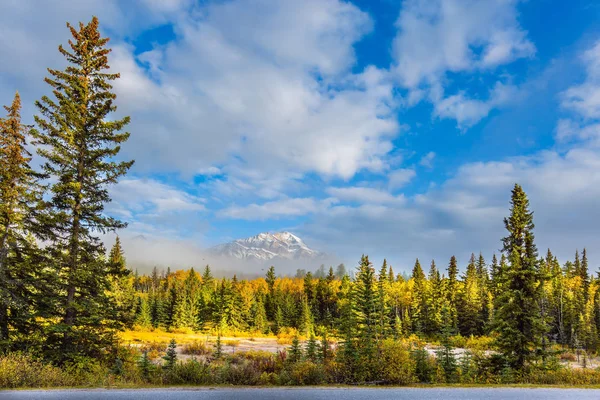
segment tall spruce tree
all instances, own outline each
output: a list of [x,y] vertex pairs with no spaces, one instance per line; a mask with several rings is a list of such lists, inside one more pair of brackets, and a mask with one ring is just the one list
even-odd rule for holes
[[429,293],[427,285],[428,283],[422,268],[418,259],[417,258],[412,273],[412,278],[414,285],[413,292],[413,296],[411,304],[411,315],[413,326],[413,331],[418,334],[426,333],[428,329],[427,323],[429,318],[428,295]]
[[38,250],[32,232],[40,238],[41,231],[36,217],[41,207],[41,187],[37,181],[42,177],[30,168],[31,155],[26,148],[30,127],[21,123],[21,100],[17,91],[11,106],[4,107],[7,113],[6,118],[0,118],[0,347],[11,348],[26,341],[35,325],[34,318],[44,306],[36,301],[43,298],[47,286],[42,275],[42,255]]
[[447,295],[447,299],[449,318],[452,324],[453,331],[458,332],[458,305],[457,296],[459,289],[457,260],[455,256],[452,256],[449,263],[447,271],[448,271],[448,277],[446,291]]
[[133,285],[133,277],[131,272],[127,267],[123,249],[122,248],[120,238],[117,236],[116,240],[109,254],[109,293],[113,301],[106,305],[114,307],[112,311],[115,319],[123,322],[126,327],[131,327],[134,321],[135,301],[135,293]]
[[54,99],[44,95],[36,104],[41,116],[36,116],[35,120],[40,129],[34,136],[38,145],[38,153],[46,160],[42,170],[52,178],[48,217],[43,222],[53,232],[48,246],[59,281],[56,294],[61,298],[54,311],[61,322],[50,327],[48,346],[55,349],[54,355],[59,361],[77,355],[97,355],[113,342],[113,331],[122,326],[122,321],[115,320],[106,311],[111,300],[107,295],[109,269],[104,256],[105,250],[97,234],[122,228],[125,224],[104,214],[104,206],[109,201],[108,186],[114,184],[132,165],[134,161],[118,162],[113,159],[120,152],[120,145],[128,139],[129,133],[121,131],[130,121],[129,117],[114,119],[110,117],[116,108],[110,82],[120,77],[118,73],[107,73],[109,49],[105,47],[110,39],[101,37],[98,27],[98,19],[94,17],[87,25],[80,23],[78,29],[67,23],[73,39],[69,41],[70,50],[59,45],[59,52],[66,58],[68,65],[64,70],[48,69],[50,76],[44,80],[52,89]]
[[475,255],[472,254],[463,279],[464,288],[461,292],[459,315],[459,323],[460,331],[463,336],[478,335],[483,334],[483,322],[481,318],[481,306],[482,302],[477,271]]
[[540,336],[539,315],[537,311],[537,251],[534,241],[534,230],[533,214],[529,209],[529,201],[525,193],[520,185],[516,184],[512,191],[510,216],[503,220],[508,234],[503,240],[503,252],[507,254],[510,266],[504,278],[502,292],[496,301],[495,328],[498,335],[497,343],[499,348],[512,367],[517,370],[522,370],[526,363],[531,358]]
[[353,298],[354,316],[356,327],[358,354],[360,357],[360,373],[362,379],[367,379],[371,377],[374,372],[375,362],[375,353],[378,343],[377,330],[378,332],[378,318],[379,314],[377,298],[377,290],[375,278],[375,272],[373,267],[367,256],[363,256],[355,280],[352,294]]
[[384,259],[382,266],[379,272],[377,284],[377,308],[378,312],[377,333],[379,338],[386,338],[391,332],[391,326],[390,321],[391,309],[389,305],[389,287],[387,261]]

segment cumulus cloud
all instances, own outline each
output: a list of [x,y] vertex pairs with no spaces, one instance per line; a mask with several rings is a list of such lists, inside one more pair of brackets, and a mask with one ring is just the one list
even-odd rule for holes
[[475,124],[488,115],[491,110],[502,106],[518,98],[519,94],[518,89],[514,86],[497,82],[491,91],[488,99],[484,100],[472,99],[465,95],[464,90],[457,94],[443,98],[434,98],[434,115],[443,118],[450,118],[456,120],[458,128],[462,129],[467,128]]
[[426,168],[433,168],[433,162],[436,156],[435,152],[429,152],[426,154],[420,159],[419,164],[420,165]]
[[106,210],[108,214],[119,218],[129,223],[127,230],[129,235],[138,235],[176,238],[180,238],[192,235],[196,236],[205,229],[202,217],[206,215],[205,199],[191,194],[185,190],[153,179],[141,178],[125,178],[109,190],[113,202],[107,204]]
[[406,105],[410,106],[426,98],[434,104],[434,116],[455,119],[459,129],[468,128],[487,116],[492,109],[506,104],[513,100],[516,90],[513,86],[498,82],[490,89],[489,99],[478,99],[462,90],[450,95],[445,94],[448,73],[490,73],[497,66],[509,63],[517,59],[530,57],[535,54],[535,46],[527,37],[527,32],[521,28],[517,19],[517,1],[493,0],[484,2],[475,0],[446,0],[442,1],[410,0],[404,2],[396,23],[398,30],[393,46],[394,65],[391,70],[401,85],[409,90]]
[[335,205],[312,220],[306,228],[320,243],[326,243],[348,257],[345,262],[357,261],[363,252],[368,252],[376,261],[386,257],[398,268],[408,272],[416,257],[432,257],[442,265],[454,254],[464,263],[471,252],[482,252],[488,259],[501,248],[500,238],[505,235],[502,220],[509,210],[510,191],[515,182],[522,184],[530,198],[536,224],[537,242],[542,252],[549,246],[563,260],[570,258],[576,249],[586,246],[591,249],[600,246],[600,237],[594,234],[595,222],[600,215],[596,205],[600,189],[600,156],[599,152],[577,147],[562,155],[556,152],[544,151],[529,157],[510,159],[494,162],[467,163],[449,180],[439,187],[408,199],[402,203],[389,204]]
[[494,0],[482,2],[475,0],[447,0],[441,1],[409,0],[404,2],[396,24],[399,32],[394,42],[393,51],[396,62],[395,72],[403,85],[407,87],[417,87],[423,83],[437,82],[448,71],[457,72],[487,69],[524,57],[531,57],[535,52],[535,47],[527,38],[527,34],[518,24],[516,8],[518,1]]
[[247,220],[261,220],[303,216],[314,213],[318,211],[327,209],[336,200],[332,199],[319,200],[312,198],[288,198],[259,204],[252,204],[244,206],[235,206],[223,209],[218,214],[224,217]]
[[[356,61],[353,45],[373,29],[370,16],[351,3],[335,0],[295,2],[273,2],[262,0],[195,3],[184,0],[161,2],[142,0],[126,3],[109,0],[99,7],[97,3],[85,1],[72,5],[62,2],[48,2],[40,5],[33,1],[19,1],[0,15],[0,52],[29,61],[16,71],[0,66],[0,88],[20,88],[26,102],[31,102],[48,91],[42,81],[46,66],[59,67],[64,64],[55,48],[69,38],[63,21],[87,21],[93,13],[99,16],[102,30],[110,32],[112,52],[110,61],[113,70],[121,73],[121,78],[115,82],[120,115],[132,115],[131,140],[123,147],[123,156],[136,159],[136,171],[142,173],[167,171],[189,176],[243,159],[247,168],[264,171],[279,170],[288,175],[314,172],[349,179],[359,170],[383,170],[385,158],[392,148],[391,139],[398,133],[399,125],[393,115],[395,105],[392,82],[385,70],[369,67],[357,72],[352,71]],[[176,38],[140,54],[128,39],[141,31],[170,23]],[[33,19],[40,23],[22,24]],[[232,180],[248,178],[235,175]],[[144,22],[133,20],[133,14]]]
[[[403,204],[390,204],[373,207],[362,205],[357,206],[337,205],[313,220],[307,229],[319,240],[336,248],[343,254],[354,255],[347,261],[358,260],[362,252],[370,252],[375,260],[385,257],[394,265],[408,272],[416,257],[428,256],[436,259],[442,265],[452,255],[457,255],[464,266],[471,252],[481,252],[489,258],[493,252],[498,253],[501,246],[500,240],[505,234],[502,220],[509,210],[510,191],[515,183],[521,184],[529,196],[536,226],[536,241],[541,252],[550,247],[562,262],[572,258],[575,250],[585,247],[591,250],[600,247],[600,238],[597,234],[596,222],[600,216],[596,201],[600,195],[600,150],[598,146],[599,122],[590,116],[589,107],[571,107],[569,100],[574,88],[587,87],[586,92],[592,93],[600,86],[600,82],[594,81],[594,67],[599,59],[591,56],[597,47],[592,47],[582,58],[588,72],[585,82],[566,90],[563,105],[574,112],[574,119],[560,119],[556,128],[556,141],[567,146],[552,150],[542,150],[527,156],[484,162],[469,162],[462,165],[452,177],[436,187],[410,198]],[[592,265],[600,260],[600,256],[590,251]],[[361,243],[360,251],[354,250],[355,243]]]
[[414,169],[407,168],[403,169],[398,169],[393,171],[388,174],[388,185],[391,190],[397,189],[402,187],[406,185],[417,175]]
[[[398,133],[398,125],[393,116],[393,86],[385,72],[372,67],[355,74],[349,71],[356,61],[352,45],[371,29],[370,17],[351,4],[335,0],[275,3],[257,0],[214,3],[204,6],[199,17],[177,19],[178,40],[139,56],[142,60],[151,60],[158,79],[152,81],[141,67],[125,70],[119,92],[137,116],[132,129],[145,132],[144,139],[128,148],[142,167],[197,171],[217,163],[229,163],[239,156],[252,168],[265,170],[282,169],[291,172],[316,172],[320,174],[349,178],[362,169],[381,170],[383,159],[392,147],[390,139]],[[139,83],[127,88],[128,81]]]
[[[571,113],[556,124],[556,141],[566,147],[518,158],[462,165],[449,180],[417,196],[405,197],[392,194],[416,178],[413,168],[389,169],[394,140],[401,129],[397,107],[411,107],[423,100],[433,103],[433,117],[455,119],[460,130],[471,127],[496,108],[508,106],[519,94],[519,87],[495,75],[498,66],[535,55],[535,47],[519,23],[516,0],[464,1],[407,0],[401,4],[390,68],[358,67],[354,46],[374,28],[372,18],[350,2],[331,0],[276,2],[261,0],[214,2],[135,0],[123,3],[115,0],[74,2],[10,0],[0,14],[0,53],[22,61],[17,69],[11,63],[0,63],[0,95],[8,92],[7,104],[14,90],[20,90],[26,105],[24,115],[33,115],[32,102],[49,92],[42,80],[48,67],[60,68],[65,64],[55,48],[69,39],[64,20],[75,22],[99,15],[102,30],[111,36],[111,67],[123,76],[115,84],[119,114],[132,115],[131,139],[123,148],[123,157],[136,158],[135,177],[125,179],[111,192],[114,199],[106,211],[131,222],[126,234],[128,256],[148,263],[202,265],[206,257],[198,241],[208,222],[203,221],[208,201],[228,206],[214,213],[221,218],[259,220],[311,217],[301,232],[357,260],[363,251],[390,257],[402,266],[410,266],[414,257],[428,255],[443,260],[455,252],[464,260],[470,252],[482,250],[488,255],[499,248],[510,188],[516,181],[522,183],[532,200],[540,246],[561,249],[560,257],[568,257],[564,249],[600,245],[594,233],[600,184],[598,144],[600,109],[600,41],[582,55],[588,78],[563,92],[560,98],[564,111]],[[141,32],[164,25],[172,27],[174,37],[141,53],[132,40]],[[486,76],[491,84],[477,95],[458,85],[449,86],[455,76]],[[382,175],[381,188],[356,186],[352,178],[362,171]],[[172,172],[184,182],[171,183],[143,177],[155,172]],[[432,169],[436,153],[428,152],[416,165]],[[190,183],[195,175],[205,176],[200,197]],[[323,199],[311,192],[315,181],[330,198]],[[405,98],[398,98],[397,88],[407,91]],[[565,227],[577,226],[565,235]]]
[[563,98],[562,103],[563,107],[574,111],[582,117],[586,119],[600,119],[600,40],[589,49],[581,57],[586,66],[587,74],[587,79],[583,84],[571,87],[563,93]]
[[337,199],[344,202],[353,202],[363,204],[378,204],[401,203],[405,200],[403,196],[395,196],[386,191],[374,188],[366,187],[332,187],[327,189],[327,193]]

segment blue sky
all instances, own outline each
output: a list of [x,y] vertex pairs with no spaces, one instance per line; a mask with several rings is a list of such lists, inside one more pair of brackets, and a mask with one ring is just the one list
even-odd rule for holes
[[87,21],[96,14],[113,50],[110,65],[122,75],[115,85],[119,114],[132,116],[131,137],[120,156],[137,160],[133,170],[112,192],[114,200],[106,210],[130,223],[122,234],[130,260],[185,266],[202,264],[205,247],[265,231],[291,230],[311,245],[353,266],[364,252],[377,262],[386,256],[397,270],[409,270],[416,257],[443,265],[454,253],[464,265],[471,251],[488,257],[499,250],[510,191],[516,181],[525,186],[534,210],[540,252],[549,247],[564,261],[585,246],[593,262],[600,262],[597,199],[600,194],[600,7],[595,1],[419,0],[196,1],[191,0],[21,1],[7,1],[0,18],[0,52],[18,61],[19,67],[0,62],[0,102],[7,105],[16,89],[22,94],[26,119],[35,113],[32,103],[50,90],[43,83],[45,68],[65,65],[55,48],[69,38],[64,22]]

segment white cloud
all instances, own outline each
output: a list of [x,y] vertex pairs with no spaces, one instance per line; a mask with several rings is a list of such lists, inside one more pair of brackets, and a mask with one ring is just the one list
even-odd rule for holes
[[218,214],[221,216],[234,219],[251,220],[257,220],[276,219],[284,217],[296,217],[303,216],[327,209],[331,204],[335,202],[335,199],[330,199],[320,200],[312,198],[287,198],[279,200],[272,201],[261,204],[252,204],[244,206],[234,206],[221,210]]
[[128,148],[142,167],[155,168],[157,160],[160,166],[177,170],[198,170],[217,163],[229,163],[232,155],[242,156],[248,167],[265,171],[285,169],[290,172],[315,172],[325,175],[349,178],[362,169],[379,170],[383,165],[382,160],[392,148],[390,138],[397,134],[399,127],[393,116],[393,86],[385,72],[372,67],[357,75],[349,72],[355,60],[352,44],[370,30],[371,19],[353,5],[335,0],[313,1],[301,2],[236,1],[207,5],[203,10],[202,17],[181,19],[177,23],[179,39],[140,58],[150,59],[160,84],[150,80],[140,68],[122,74],[124,81],[139,82],[131,87],[119,86],[125,108],[135,116],[132,130],[145,132],[143,139]]
[[558,121],[556,132],[556,139],[562,143],[566,143],[577,140],[586,141],[597,146],[600,145],[600,123],[585,124],[583,125],[570,119],[562,119]]
[[[562,262],[572,258],[576,249],[588,248],[593,266],[600,258],[593,250],[600,247],[600,237],[596,227],[600,212],[597,205],[600,192],[600,122],[590,117],[590,107],[573,107],[574,119],[559,119],[556,130],[557,150],[541,150],[531,155],[486,162],[472,162],[462,165],[452,177],[437,187],[408,199],[404,204],[381,204],[376,207],[336,205],[325,213],[317,216],[307,228],[320,241],[355,259],[359,258],[361,253],[368,252],[376,258],[388,257],[392,264],[408,271],[415,257],[433,257],[442,265],[452,255],[457,255],[463,266],[471,252],[481,251],[488,258],[501,248],[500,239],[506,234],[501,220],[509,213],[510,191],[515,183],[521,184],[528,195],[534,215],[536,242],[541,253],[549,247]],[[588,73],[584,83],[589,93],[594,92],[600,84],[594,77],[599,58],[592,57],[593,51],[587,51],[583,57]],[[574,93],[570,88],[565,93]]]
[[[597,207],[597,199],[600,195],[600,153],[584,148],[575,148],[562,155],[556,152],[542,151],[532,156],[493,162],[470,163],[463,165],[453,177],[438,187],[408,199],[404,203],[349,206],[336,204],[323,213],[316,215],[305,229],[319,242],[326,244],[339,253],[347,256],[346,262],[357,261],[362,253],[367,253],[376,260],[385,257],[399,270],[409,271],[415,258],[433,257],[441,266],[454,254],[463,266],[470,253],[482,251],[488,259],[501,248],[500,239],[505,235],[502,219],[508,214],[511,189],[515,183],[520,183],[528,194],[534,214],[536,241],[542,253],[549,246],[562,262],[571,257],[576,248],[594,249],[600,246],[600,237],[595,226],[600,214]],[[590,254],[594,261],[600,258],[591,251]]]
[[[0,15],[0,52],[29,61],[17,69],[0,66],[0,93],[20,90],[27,104],[49,92],[43,81],[46,67],[60,67],[64,63],[56,48],[70,37],[64,21],[86,21],[94,14],[99,16],[102,30],[110,32],[113,51],[109,60],[113,70],[121,73],[121,79],[114,82],[119,114],[132,116],[131,138],[123,147],[123,157],[136,159],[135,173],[174,172],[186,177],[243,159],[245,168],[257,171],[261,180],[273,170],[289,176],[313,172],[322,175],[349,179],[359,170],[382,170],[392,146],[391,139],[400,131],[395,116],[394,86],[387,71],[371,67],[357,73],[352,72],[355,62],[354,44],[372,29],[372,19],[351,3],[337,0],[314,0],[299,2],[273,2],[262,0],[195,3],[186,0],[118,2],[111,0],[101,3],[83,0],[75,5],[41,3],[30,0],[15,2]],[[129,43],[140,31],[169,22],[173,27],[177,39],[141,54]],[[229,180],[245,180],[252,187],[264,185],[240,174]],[[277,193],[265,189],[264,196],[273,198]]]
[[394,42],[393,51],[396,63],[395,71],[403,85],[410,88],[419,86],[420,84],[437,82],[447,71],[458,72],[492,68],[498,65],[508,63],[518,58],[533,56],[536,47],[527,39],[526,32],[518,25],[516,7],[518,1],[508,0],[493,0],[487,1],[465,0],[407,0],[403,4],[397,23],[399,32]]
[[564,118],[558,121],[556,132],[556,138],[559,142],[564,143],[576,141],[582,141],[595,146],[600,145],[600,39],[591,48],[584,52],[581,58],[587,72],[585,81],[582,84],[573,86],[561,93],[561,106],[565,109],[573,112],[572,118]]
[[394,196],[388,192],[378,189],[366,187],[331,187],[326,190],[328,194],[341,201],[346,202],[354,202],[362,204],[381,204],[400,203],[404,202],[404,198],[402,195],[398,196]]
[[397,189],[402,187],[409,183],[416,175],[415,169],[400,169],[393,171],[388,174],[388,180],[390,189]]
[[488,99],[484,101],[475,99],[470,99],[462,91],[457,94],[441,99],[434,99],[434,115],[443,118],[451,118],[456,120],[458,128],[467,128],[475,124],[488,115],[491,110],[502,106],[519,97],[518,89],[511,85],[506,85],[498,81],[492,90]]
[[509,63],[519,58],[530,57],[535,54],[535,47],[527,38],[527,34],[520,26],[517,19],[517,0],[496,0],[482,1],[474,0],[406,0],[403,4],[399,17],[396,23],[398,30],[393,46],[394,65],[392,71],[402,86],[410,90],[406,103],[410,107],[425,97],[434,104],[434,116],[456,119],[459,129],[468,128],[487,116],[492,109],[506,104],[513,100],[516,90],[513,86],[499,82],[491,89],[488,100],[477,99],[463,89],[446,96],[444,87],[448,82],[447,73],[490,73],[496,66]]
[[124,178],[116,186],[111,189],[111,197],[116,204],[134,211],[150,210],[152,212],[159,213],[176,212],[201,211],[205,209],[204,204],[204,199],[192,195],[184,191],[166,184],[150,179],[146,179]]
[[582,59],[586,66],[587,72],[587,79],[583,84],[571,87],[563,93],[562,107],[566,108],[574,111],[584,118],[589,119],[600,119],[600,40],[582,55]]
[[420,165],[427,168],[432,168],[433,166],[433,161],[436,155],[435,152],[430,152],[423,156],[419,162],[419,166]]
[[142,235],[146,236],[167,237],[171,239],[193,236],[199,237],[206,228],[204,219],[206,215],[205,200],[182,189],[152,179],[134,178],[124,178],[117,185],[110,188],[110,193],[112,200],[106,207],[107,214],[114,216],[128,223],[126,234],[130,236]]

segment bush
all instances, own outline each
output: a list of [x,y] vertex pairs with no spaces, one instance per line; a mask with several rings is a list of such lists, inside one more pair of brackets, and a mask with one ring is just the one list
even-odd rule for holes
[[560,354],[560,360],[562,361],[573,362],[577,361],[577,356],[574,354],[569,352],[565,352]]
[[277,383],[278,379],[277,374],[273,373],[263,372],[260,376],[259,378],[258,385],[265,386],[269,386],[274,385]]
[[181,327],[183,328],[171,328],[170,331],[171,333],[189,335],[194,334],[194,330],[190,328],[186,327]]
[[314,363],[310,361],[304,361],[302,362],[298,362],[291,366],[290,375],[290,384],[295,385],[318,385],[324,383],[325,381],[323,370],[322,366]]
[[225,362],[217,374],[219,378],[219,383],[235,385],[255,385],[259,382],[261,375],[261,371],[257,370],[249,361],[245,360],[242,363],[235,363]]
[[204,362],[199,362],[194,358],[186,362],[176,364],[170,372],[166,383],[173,384],[184,384],[205,385],[214,383],[210,366]]
[[487,336],[483,336],[477,337],[471,336],[467,338],[464,347],[471,350],[484,351],[490,350],[494,348],[494,338]]
[[18,353],[13,353],[4,356],[0,356],[0,388],[50,387],[75,386],[82,384],[76,380],[82,376],[72,376],[59,368],[48,364],[44,364],[29,355]]
[[424,383],[430,383],[434,381],[435,376],[437,369],[437,363],[434,357],[430,356],[426,349],[422,347],[416,349],[411,352],[411,357],[414,363],[415,367],[415,372],[416,378],[419,382]]
[[399,385],[407,385],[416,381],[415,370],[415,362],[411,357],[409,346],[405,343],[392,340],[385,340],[382,345],[381,362],[382,373],[381,378],[387,383]]
[[277,366],[275,359],[275,355],[267,351],[253,350],[254,351],[241,352],[232,357],[232,359],[241,358],[247,360],[252,364],[254,368],[260,371],[271,373],[276,372]]
[[295,337],[298,337],[298,331],[294,328],[286,327],[281,329],[277,335],[277,343],[280,345],[290,345]]
[[213,348],[206,346],[203,342],[197,341],[192,341],[194,342],[184,344],[181,349],[183,355],[184,354],[189,355],[204,356],[212,354]]
[[148,342],[143,344],[140,348],[142,352],[146,351],[150,352],[154,351],[159,352],[163,352],[165,351],[167,347],[167,343],[165,342],[158,342],[154,341],[156,342]]
[[546,371],[540,370],[534,370],[525,375],[520,379],[521,383],[551,385],[563,384],[572,385],[600,385],[600,370],[582,369],[574,369],[564,368],[562,369]]

